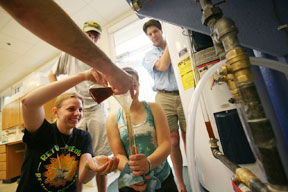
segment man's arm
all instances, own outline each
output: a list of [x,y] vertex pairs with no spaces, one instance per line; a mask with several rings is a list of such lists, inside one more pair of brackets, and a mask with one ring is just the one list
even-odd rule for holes
[[169,52],[167,44],[162,55],[156,63],[155,62],[154,68],[159,71],[167,71],[171,63],[170,55]]
[[[131,95],[134,95],[133,88],[133,82],[132,77],[128,75],[115,65],[111,61],[80,29],[66,13],[53,1],[29,0],[0,0],[0,3],[3,8],[22,25],[36,35],[45,41],[71,55],[79,59],[104,74],[106,79],[109,81],[116,94],[125,93],[130,89]],[[66,35],[68,31],[70,35]]]

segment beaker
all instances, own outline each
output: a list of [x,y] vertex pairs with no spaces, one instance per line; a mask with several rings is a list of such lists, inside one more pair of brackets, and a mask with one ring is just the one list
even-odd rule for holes
[[99,104],[112,95],[113,95],[113,91],[111,87],[106,87],[102,85],[98,84],[95,83],[95,84],[90,85],[89,88],[89,92],[90,96],[94,99],[93,100]]

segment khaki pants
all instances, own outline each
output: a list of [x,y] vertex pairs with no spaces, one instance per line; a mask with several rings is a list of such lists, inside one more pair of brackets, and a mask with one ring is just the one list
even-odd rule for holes
[[[164,111],[167,118],[170,130],[171,131],[176,130],[180,127],[183,132],[186,132],[186,123],[183,109],[180,97],[178,94],[172,93],[167,93],[157,92],[156,97],[156,102],[159,103],[162,107]],[[179,121],[179,126],[178,124]]]

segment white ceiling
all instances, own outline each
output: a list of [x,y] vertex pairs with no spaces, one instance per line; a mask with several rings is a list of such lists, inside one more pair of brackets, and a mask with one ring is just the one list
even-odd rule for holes
[[[19,24],[0,7],[0,83],[0,93],[7,88],[23,78],[39,67],[59,54],[60,51],[40,39],[24,28]],[[82,28],[84,22],[88,20],[92,20],[96,21],[103,26],[129,10],[130,8],[126,0],[55,0],[72,18],[78,25],[78,26]]]

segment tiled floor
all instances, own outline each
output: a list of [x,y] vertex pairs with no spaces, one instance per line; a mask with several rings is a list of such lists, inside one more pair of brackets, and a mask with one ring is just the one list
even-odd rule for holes
[[0,181],[0,191],[3,192],[15,192],[17,187],[17,182],[12,183],[10,184],[2,183],[2,181]]

